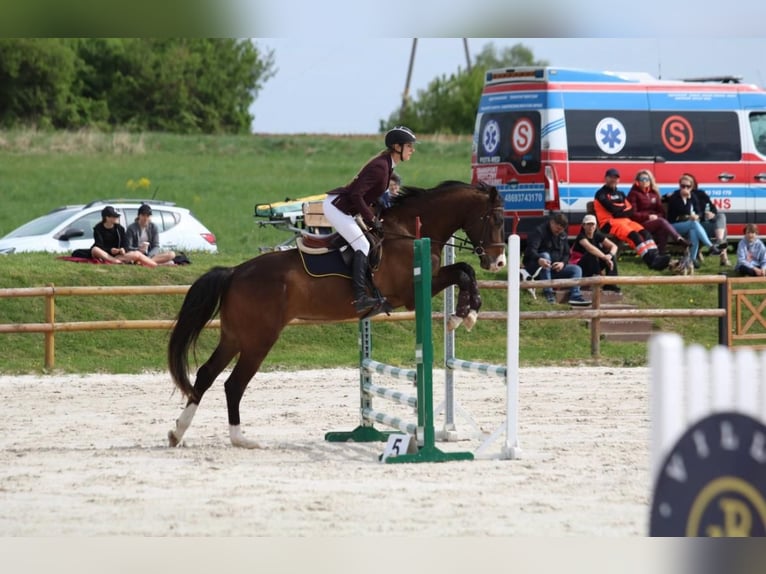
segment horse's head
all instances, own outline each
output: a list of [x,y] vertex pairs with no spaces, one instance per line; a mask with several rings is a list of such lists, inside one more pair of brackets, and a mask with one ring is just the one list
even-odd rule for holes
[[473,246],[474,253],[479,256],[481,267],[492,272],[497,272],[506,265],[504,234],[504,213],[502,203],[502,198],[495,187],[480,182],[476,187],[487,198],[485,202],[480,202],[476,209],[469,214],[464,224],[463,228],[469,240]]

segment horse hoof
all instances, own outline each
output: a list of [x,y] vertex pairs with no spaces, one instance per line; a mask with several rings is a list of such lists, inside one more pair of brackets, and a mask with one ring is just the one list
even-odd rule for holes
[[250,449],[261,449],[265,448],[259,443],[249,439],[244,436],[239,425],[230,425],[230,438],[231,444],[235,447]]
[[466,331],[470,332],[477,320],[478,314],[476,310],[471,310],[468,314],[463,320],[463,324],[466,330]]
[[180,446],[181,442],[176,436],[174,430],[170,430],[169,432],[168,430],[168,442],[170,447],[175,447]]
[[249,449],[265,449],[266,447],[257,442],[242,437],[236,440],[232,439],[231,443],[235,447]]
[[449,319],[447,325],[447,330],[449,331],[453,331],[463,322],[463,318],[459,317],[455,315],[451,315]]

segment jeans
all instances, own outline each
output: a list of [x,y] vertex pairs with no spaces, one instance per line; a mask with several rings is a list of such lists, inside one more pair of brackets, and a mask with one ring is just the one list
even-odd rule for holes
[[[555,279],[580,279],[582,276],[582,270],[578,265],[566,264],[559,272],[553,271],[549,268],[541,268],[537,277],[540,281]],[[527,272],[533,275],[537,270],[539,265],[537,261],[532,261],[525,266]],[[581,297],[581,292],[579,286],[573,286],[570,290],[569,294],[570,298],[577,298]],[[550,262],[550,254],[546,252],[543,252],[538,255]],[[542,290],[544,294],[553,294],[552,288],[546,288]]]
[[672,226],[677,230],[679,234],[688,238],[691,244],[690,251],[690,256],[692,261],[696,260],[699,250],[699,245],[701,241],[706,247],[711,247],[712,243],[709,238],[705,230],[699,222],[694,220],[685,221],[672,223]]

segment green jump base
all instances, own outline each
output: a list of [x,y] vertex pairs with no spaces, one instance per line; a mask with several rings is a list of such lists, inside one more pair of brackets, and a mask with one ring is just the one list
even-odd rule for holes
[[325,434],[325,440],[329,442],[387,442],[388,438],[391,434],[401,434],[401,431],[381,431],[373,427],[365,426],[360,426],[351,431],[347,431],[329,432]]
[[466,460],[474,460],[474,455],[470,452],[458,452],[446,453],[435,447],[425,446],[419,449],[417,453],[411,454],[405,454],[397,456],[390,456],[386,458],[385,463],[389,464],[400,463],[444,462]]

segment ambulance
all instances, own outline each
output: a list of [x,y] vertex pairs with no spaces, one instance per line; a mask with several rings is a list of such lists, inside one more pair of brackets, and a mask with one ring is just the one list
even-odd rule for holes
[[719,209],[726,213],[729,238],[742,237],[745,223],[760,223],[766,233],[766,91],[730,76],[689,80],[659,80],[646,73],[625,73],[546,67],[526,67],[488,70],[479,105],[472,145],[472,181],[494,184],[505,198],[506,234],[517,233],[523,238],[552,211],[563,211],[570,220],[570,237],[577,234],[588,204],[603,184],[606,169],[617,168],[621,175],[619,188],[627,194],[639,169],[650,169],[655,175],[662,195],[673,192],[682,173],[691,172]]

